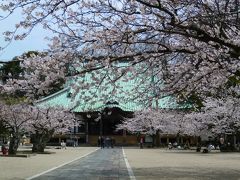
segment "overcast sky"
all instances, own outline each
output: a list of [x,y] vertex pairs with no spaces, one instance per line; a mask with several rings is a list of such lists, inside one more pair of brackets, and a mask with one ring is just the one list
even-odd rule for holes
[[[51,33],[44,30],[40,27],[36,27],[33,31],[27,38],[21,41],[13,41],[7,48],[2,51],[0,51],[0,61],[8,61],[12,59],[14,57],[23,54],[23,53],[28,51],[35,50],[42,51],[48,48],[47,43],[48,45],[48,41],[44,39],[47,36],[51,36]],[[6,20],[0,21],[0,45],[1,47],[5,45],[6,45],[6,43],[2,34],[4,31],[9,30],[13,30],[15,24],[20,20],[21,14],[17,12],[11,16]]]

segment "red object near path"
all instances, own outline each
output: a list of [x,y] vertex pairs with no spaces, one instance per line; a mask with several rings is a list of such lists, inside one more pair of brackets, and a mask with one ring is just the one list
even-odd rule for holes
[[2,151],[3,156],[4,155],[8,155],[8,148],[7,150],[6,146],[3,145],[1,149]]

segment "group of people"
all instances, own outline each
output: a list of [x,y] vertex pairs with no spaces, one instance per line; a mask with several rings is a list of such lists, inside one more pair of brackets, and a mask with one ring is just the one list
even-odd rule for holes
[[98,141],[98,146],[102,148],[102,149],[106,147],[107,148],[111,148],[109,147],[113,148],[115,143],[115,140],[114,139],[110,137],[106,137],[106,138],[102,136],[99,136]]
[[170,142],[169,141],[168,148],[169,149],[178,148],[178,149],[182,147],[180,146],[179,146],[177,142],[174,142],[173,144]]
[[174,143],[169,142],[168,145],[168,149],[174,149],[172,148],[177,149],[190,149],[190,145],[188,141],[183,145],[182,146],[175,141]]

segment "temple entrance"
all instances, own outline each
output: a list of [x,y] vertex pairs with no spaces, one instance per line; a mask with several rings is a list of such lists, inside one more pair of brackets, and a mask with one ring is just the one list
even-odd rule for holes
[[118,131],[116,131],[116,129],[117,125],[121,123],[124,118],[129,118],[133,116],[133,112],[127,112],[117,107],[108,108],[108,107],[103,110],[104,111],[98,112],[90,112],[82,114],[85,120],[86,132],[86,142],[89,144],[95,145],[97,144],[97,140],[99,136],[110,137],[114,139],[117,145],[118,144],[122,144],[127,143],[126,139],[127,133],[122,130]]
[[116,131],[116,126],[121,123],[122,120],[132,114],[132,113],[123,111],[119,108],[105,108],[101,113],[97,112],[97,117],[93,115],[93,118],[88,119],[88,123],[92,126],[89,126],[88,129],[89,135],[100,135],[104,136],[113,135],[120,135],[123,133],[120,131]]
[[138,141],[137,140],[137,136],[129,134],[125,130],[116,131],[116,126],[121,123],[124,118],[129,118],[133,117],[133,112],[125,111],[117,107],[107,107],[101,111],[88,112],[76,113],[76,117],[83,123],[79,126],[76,126],[72,128],[70,132],[63,135],[58,135],[52,138],[48,145],[55,145],[59,144],[62,140],[67,143],[67,145],[71,146],[85,144],[93,145],[97,145],[98,138],[99,136],[110,137],[115,140],[116,145],[127,145],[132,144],[136,145]]

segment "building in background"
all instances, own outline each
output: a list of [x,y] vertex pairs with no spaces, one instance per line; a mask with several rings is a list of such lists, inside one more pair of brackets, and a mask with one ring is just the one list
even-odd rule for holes
[[[63,139],[70,143],[74,144],[85,143],[95,145],[97,144],[97,140],[99,136],[111,137],[115,140],[116,144],[137,144],[138,140],[137,136],[124,131],[116,131],[116,125],[120,123],[125,118],[132,117],[134,112],[147,108],[168,108],[175,109],[184,107],[179,105],[174,97],[169,96],[157,99],[156,93],[161,90],[154,88],[157,77],[150,76],[154,73],[146,71],[138,75],[134,74],[130,71],[119,75],[119,77],[115,76],[116,72],[114,73],[110,70],[105,68],[86,73],[83,75],[72,76],[68,77],[64,88],[58,92],[41,99],[35,102],[35,106],[46,107],[63,107],[75,113],[79,120],[80,120],[84,123],[79,127],[74,127],[70,133],[56,137],[51,141],[59,142]],[[121,69],[125,69],[129,62],[119,62],[114,65],[121,73]],[[162,140],[167,143],[171,137],[164,136]],[[79,89],[76,94],[75,89]]]

